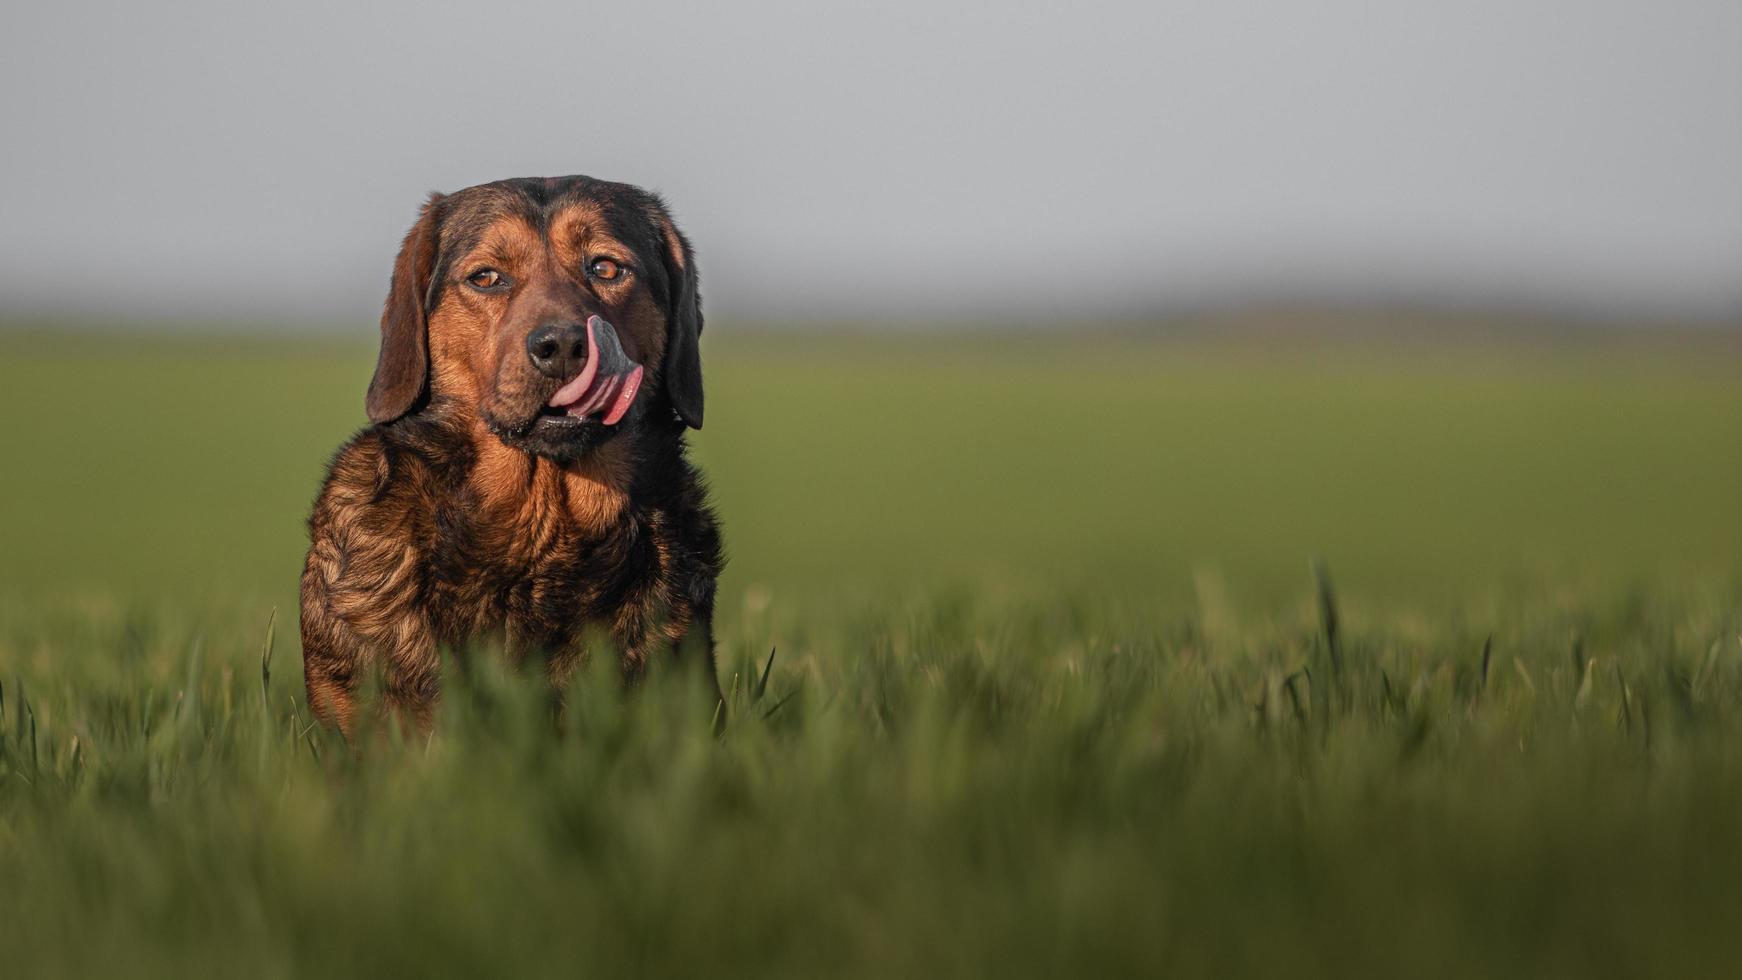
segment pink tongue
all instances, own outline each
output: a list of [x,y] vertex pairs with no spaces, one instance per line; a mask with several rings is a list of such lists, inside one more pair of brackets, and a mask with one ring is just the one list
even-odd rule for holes
[[622,419],[629,409],[635,398],[644,373],[643,368],[637,364],[628,374],[622,377],[622,382],[617,391],[616,396],[603,420],[604,425],[614,425]]
[[564,409],[570,416],[583,417],[604,411],[603,425],[615,425],[624,417],[633,403],[644,375],[644,369],[639,364],[623,375],[598,375],[598,368],[601,358],[592,317],[586,323],[588,359],[582,371],[558,390],[547,403],[552,408]]
[[599,379],[592,389],[582,401],[568,409],[571,415],[584,416],[594,414],[609,401],[620,379],[616,376],[606,376]]
[[554,393],[547,404],[554,408],[567,408],[579,402],[593,384],[597,373],[599,360],[597,343],[592,318],[589,318],[585,326],[588,349],[588,358],[583,370]]

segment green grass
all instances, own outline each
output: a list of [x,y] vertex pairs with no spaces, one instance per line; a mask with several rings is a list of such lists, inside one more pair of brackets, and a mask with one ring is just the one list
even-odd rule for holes
[[[733,724],[717,739],[697,693],[662,679],[625,701],[607,675],[581,679],[564,733],[553,734],[534,682],[490,669],[450,683],[432,744],[374,743],[357,759],[313,727],[302,701],[294,615],[304,516],[327,454],[356,424],[372,354],[362,345],[0,335],[0,715],[0,974],[912,976],[1729,976],[1742,954],[1742,566],[1742,357],[1719,345],[1338,344],[1035,338],[806,339],[715,332],[709,338],[709,428],[696,439],[725,519],[732,561],[721,588],[720,635]],[[1337,588],[1308,572],[1318,556]]]

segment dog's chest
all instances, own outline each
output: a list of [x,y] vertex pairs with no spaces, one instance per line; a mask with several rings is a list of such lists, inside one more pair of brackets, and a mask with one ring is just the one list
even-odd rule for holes
[[455,642],[498,631],[536,644],[559,645],[572,639],[590,625],[610,626],[625,605],[640,602],[658,583],[662,570],[657,518],[638,511],[626,511],[606,526],[587,526],[554,509],[513,512],[458,506],[437,521],[429,558],[429,608],[442,639]]

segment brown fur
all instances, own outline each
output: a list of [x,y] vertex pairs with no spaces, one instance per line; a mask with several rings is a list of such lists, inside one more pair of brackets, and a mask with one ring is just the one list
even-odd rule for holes
[[[401,248],[383,317],[381,354],[367,400],[371,424],[337,452],[310,519],[311,544],[302,579],[302,632],[308,700],[316,715],[351,736],[357,729],[356,690],[365,669],[383,670],[385,707],[428,732],[439,691],[440,649],[495,639],[516,662],[541,654],[550,680],[560,685],[588,655],[588,636],[605,635],[624,678],[634,680],[663,650],[704,667],[714,688],[711,620],[715,583],[722,562],[719,533],[699,476],[685,458],[684,425],[700,426],[699,311],[692,257],[659,199],[633,188],[581,177],[549,181],[508,181],[432,198]],[[645,368],[648,377],[628,417],[609,430],[597,423],[573,438],[541,435],[539,412],[559,383],[530,368],[525,338],[544,323],[582,321],[590,314],[612,323],[625,353]],[[633,270],[620,282],[599,281],[585,274],[586,264],[603,255]],[[513,288],[470,290],[465,280],[480,265],[503,271]]]

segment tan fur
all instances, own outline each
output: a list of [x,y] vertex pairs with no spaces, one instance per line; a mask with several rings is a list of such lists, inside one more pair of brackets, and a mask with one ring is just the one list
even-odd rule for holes
[[[717,525],[697,475],[684,458],[683,424],[699,425],[699,358],[686,369],[697,382],[683,419],[666,395],[663,365],[685,296],[684,340],[693,354],[700,323],[682,241],[656,199],[630,188],[573,178],[568,181],[619,202],[612,210],[580,199],[542,213],[527,212],[526,182],[506,182],[433,198],[401,249],[383,322],[383,349],[370,397],[371,426],[338,452],[310,519],[311,544],[303,576],[302,624],[305,673],[311,708],[350,737],[361,723],[353,700],[360,670],[383,668],[385,708],[427,733],[439,691],[439,647],[498,641],[515,663],[539,651],[552,682],[560,686],[588,656],[588,636],[601,636],[615,649],[624,678],[640,677],[657,649],[712,667],[711,611],[721,555]],[[645,375],[637,411],[581,454],[529,449],[518,443],[561,381],[541,375],[527,356],[527,337],[544,323],[583,323],[589,315],[601,316]],[[620,281],[589,277],[586,266],[602,256],[633,270]],[[471,289],[466,279],[487,267],[509,284],[501,289]],[[642,223],[625,231],[606,220],[637,210]],[[455,228],[463,229],[464,250],[444,251]],[[437,299],[422,310],[423,291]]]

